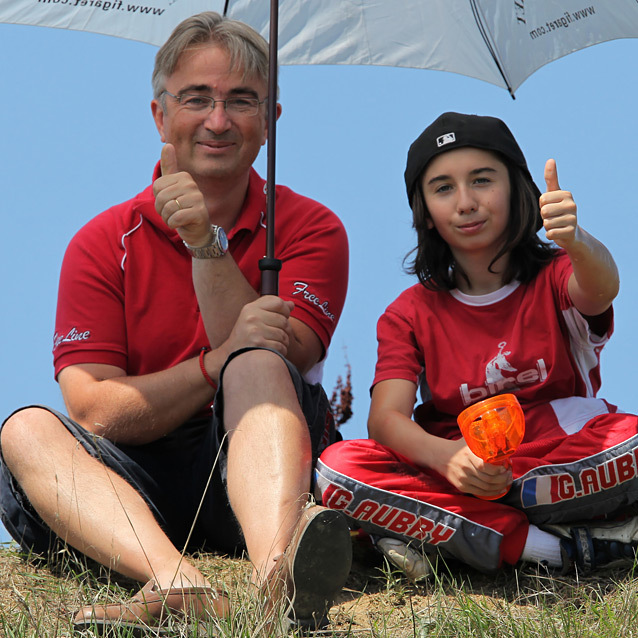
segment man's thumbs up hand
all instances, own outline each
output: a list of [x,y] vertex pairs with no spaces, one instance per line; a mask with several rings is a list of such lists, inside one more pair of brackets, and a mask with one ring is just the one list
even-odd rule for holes
[[208,212],[201,191],[189,173],[179,170],[175,148],[172,144],[168,143],[163,146],[160,160],[161,176],[154,181],[153,188],[155,199],[155,208],[169,227],[175,229],[183,240],[190,245],[199,246],[207,244],[210,240],[210,230],[211,224]]
[[171,175],[178,173],[177,161],[175,149],[172,144],[166,143],[162,149],[161,156],[161,172],[162,176]]

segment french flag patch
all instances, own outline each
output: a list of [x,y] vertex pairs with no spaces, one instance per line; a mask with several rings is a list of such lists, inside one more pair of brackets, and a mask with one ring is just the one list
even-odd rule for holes
[[542,476],[538,477],[525,479],[522,484],[521,491],[521,501],[523,508],[528,508],[541,505],[552,504],[558,500],[557,495],[552,488],[553,476]]

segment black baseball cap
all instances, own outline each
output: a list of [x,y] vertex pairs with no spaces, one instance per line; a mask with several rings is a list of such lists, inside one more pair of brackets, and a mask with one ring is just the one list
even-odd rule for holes
[[541,193],[532,178],[523,153],[510,130],[503,121],[495,117],[463,114],[452,112],[445,112],[429,125],[412,144],[408,152],[405,179],[408,198],[410,202],[418,181],[429,162],[437,155],[461,147],[472,147],[500,153],[523,171],[540,198]]

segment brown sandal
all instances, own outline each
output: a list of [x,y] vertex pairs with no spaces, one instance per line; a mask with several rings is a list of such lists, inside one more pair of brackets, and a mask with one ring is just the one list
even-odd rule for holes
[[348,524],[341,512],[310,503],[304,510],[290,543],[261,588],[261,594],[267,601],[273,615],[277,616],[276,607],[283,602],[288,607],[286,614],[298,629],[315,631],[328,625],[328,612],[335,598],[342,588],[349,574],[352,560],[352,546]]
[[110,626],[142,631],[162,626],[170,617],[179,616],[195,617],[203,620],[229,616],[230,611],[228,598],[223,592],[209,587],[195,587],[159,589],[155,581],[151,579],[136,595],[124,603],[85,606],[78,611],[73,621],[75,630],[103,630]]

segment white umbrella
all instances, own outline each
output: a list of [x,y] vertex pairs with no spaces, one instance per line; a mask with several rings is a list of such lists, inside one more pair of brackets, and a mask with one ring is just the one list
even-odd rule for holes
[[[282,0],[278,1],[253,0],[0,0],[0,22],[45,26],[102,33],[160,45],[181,20],[199,11],[214,10],[250,24],[271,41],[271,46],[278,54],[278,64],[360,64],[423,68],[456,72],[504,87],[513,95],[523,81],[544,64],[585,47],[617,38],[638,37],[638,1],[631,0],[546,0],[542,2],[526,0],[344,0]],[[274,180],[275,134],[274,109],[271,109],[270,137],[268,155],[268,204],[268,238],[266,273],[277,266],[274,258]],[[274,102],[276,79],[275,67],[271,66],[270,102]],[[276,277],[261,287],[263,292],[276,292]]]
[[[356,0],[279,0],[279,63],[284,65],[305,64],[355,64],[423,68],[455,72],[502,86],[512,93],[536,70],[551,61],[591,45],[619,38],[638,37],[638,3],[633,0]],[[95,32],[161,45],[180,21],[199,11],[213,10],[246,22],[268,37],[270,10],[268,0],[0,0],[0,22],[35,25]]]

